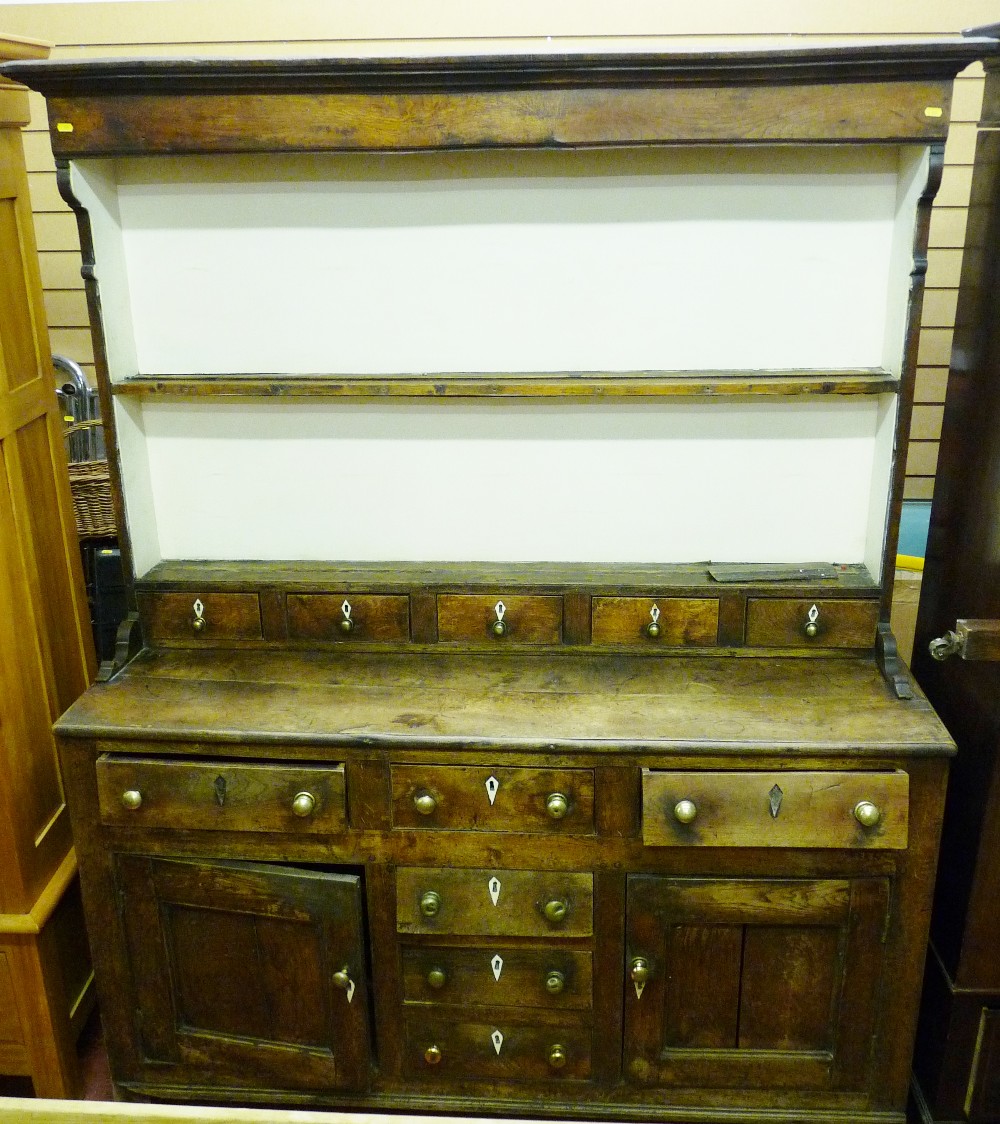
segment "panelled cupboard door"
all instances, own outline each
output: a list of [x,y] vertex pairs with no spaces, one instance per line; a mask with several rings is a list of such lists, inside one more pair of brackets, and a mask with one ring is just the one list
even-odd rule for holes
[[643,1085],[846,1091],[866,1089],[882,958],[882,938],[890,899],[887,879],[703,879],[633,875],[628,878],[628,918],[625,1011],[625,1065],[627,1080]]
[[370,1043],[360,876],[245,863],[164,860],[141,856],[117,856],[116,875],[126,934],[142,1054],[159,1081],[229,1083],[243,1087],[361,1090],[368,1086]]

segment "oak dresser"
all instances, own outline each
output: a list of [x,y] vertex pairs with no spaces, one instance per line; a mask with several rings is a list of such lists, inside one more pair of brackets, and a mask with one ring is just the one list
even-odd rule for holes
[[888,619],[931,203],[940,175],[954,74],[995,45],[972,39],[737,52],[377,59],[123,60],[10,64],[5,72],[46,94],[62,190],[77,211],[134,615],[103,678],[57,725],[114,1079],[123,1097],[668,1121],[902,1121],[951,739],[897,657]]

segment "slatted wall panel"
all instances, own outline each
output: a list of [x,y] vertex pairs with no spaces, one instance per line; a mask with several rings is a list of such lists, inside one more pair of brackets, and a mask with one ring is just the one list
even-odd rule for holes
[[[700,5],[670,6],[654,0],[511,0],[502,5],[475,5],[463,0],[432,0],[416,6],[411,0],[337,0],[288,0],[281,4],[251,4],[244,0],[126,0],[119,3],[73,3],[0,6],[0,30],[54,42],[53,58],[142,54],[340,54],[525,50],[603,49],[610,37],[630,48],[710,47],[731,48],[807,35],[837,40],[948,35],[997,19],[995,0],[925,0],[879,5],[853,0],[830,6],[817,0],[776,0],[748,6],[739,0],[708,0]],[[931,250],[919,354],[919,370],[905,493],[908,499],[928,499],[932,493],[950,350],[983,79],[978,65],[963,73],[958,82],[944,176],[931,227]],[[35,96],[26,149],[52,349],[77,360],[92,377],[93,355],[80,276],[75,221],[57,192],[42,100]]]

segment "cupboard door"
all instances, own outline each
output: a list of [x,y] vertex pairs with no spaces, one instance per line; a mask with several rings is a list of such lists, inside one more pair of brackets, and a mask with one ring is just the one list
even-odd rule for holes
[[625,1056],[627,1077],[638,1084],[849,1091],[866,1089],[881,974],[882,941],[889,901],[888,880],[875,878],[808,880],[666,878],[634,875],[628,879],[628,936],[625,993]]
[[[181,861],[119,855],[116,868],[143,1053],[158,1081],[231,1083],[246,1087],[364,1089],[369,1081],[370,1045],[360,876],[218,861]],[[169,1079],[164,1066],[176,1067]]]

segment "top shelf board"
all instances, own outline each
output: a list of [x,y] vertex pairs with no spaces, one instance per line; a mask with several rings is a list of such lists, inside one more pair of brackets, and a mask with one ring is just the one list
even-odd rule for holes
[[[503,146],[577,147],[645,144],[909,142],[943,141],[948,131],[952,80],[965,66],[998,50],[992,39],[952,39],[842,46],[826,45],[734,52],[566,54],[348,59],[119,59],[11,63],[2,72],[47,96],[56,158],[220,152],[440,149]],[[240,98],[239,114],[227,103]]]

